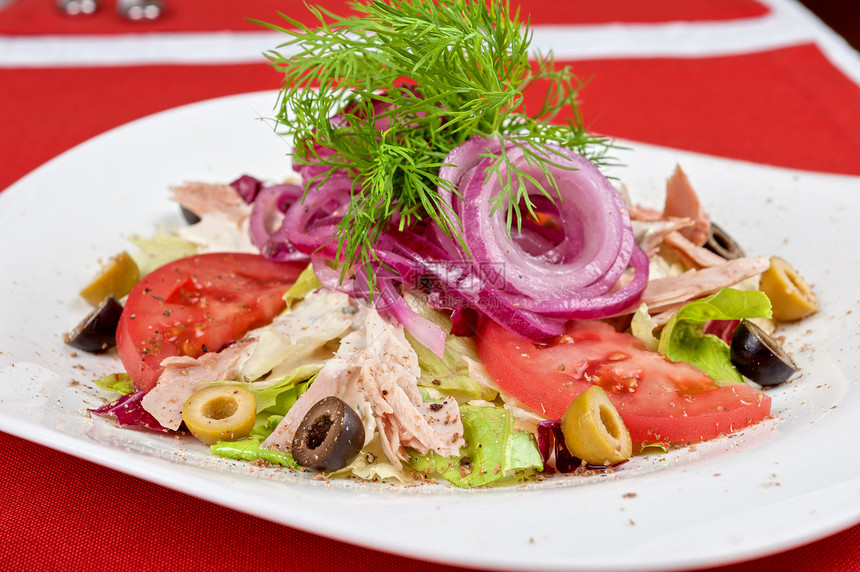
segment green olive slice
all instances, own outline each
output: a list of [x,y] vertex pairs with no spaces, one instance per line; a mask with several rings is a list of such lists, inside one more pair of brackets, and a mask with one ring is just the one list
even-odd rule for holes
[[771,267],[761,275],[760,289],[767,295],[771,302],[774,319],[781,321],[795,321],[814,313],[818,308],[818,301],[811,288],[788,262],[776,255],[770,258]]
[[190,433],[205,444],[213,444],[219,441],[231,441],[247,437],[253,428],[256,420],[256,405],[253,393],[246,388],[228,385],[212,385],[204,388],[192,394],[185,403],[182,410],[183,420]]
[[364,427],[358,414],[337,396],[328,396],[314,404],[304,417],[295,434],[291,446],[291,454],[298,465],[320,471],[334,471],[342,468],[348,464],[357,456],[364,444],[365,436]]
[[602,387],[594,385],[576,397],[567,408],[561,422],[561,426],[566,445],[571,454],[592,465],[612,465],[628,459],[632,453],[632,441],[628,430],[616,408]]
[[124,251],[112,258],[100,271],[99,275],[82,290],[79,294],[93,306],[98,306],[106,296],[113,294],[119,300],[128,294],[136,283],[140,280],[140,272],[138,266],[127,252]]

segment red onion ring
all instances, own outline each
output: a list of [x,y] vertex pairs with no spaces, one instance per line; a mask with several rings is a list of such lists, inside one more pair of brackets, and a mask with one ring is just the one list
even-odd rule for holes
[[352,190],[352,180],[344,174],[335,174],[319,186],[311,186],[304,198],[293,203],[285,214],[281,228],[288,242],[300,252],[308,256],[316,256],[332,260],[336,259],[338,246],[335,240],[335,231],[349,204]]
[[[546,167],[556,181],[559,196],[555,201],[559,222],[564,232],[564,240],[556,245],[530,223],[523,226],[527,233],[509,233],[505,212],[492,213],[491,199],[502,191],[497,173],[488,171],[498,159],[477,157],[480,149],[489,150],[491,146],[484,140],[473,140],[451,151],[445,163],[459,162],[461,168],[446,171],[448,176],[458,177],[459,198],[439,190],[446,197],[451,196],[453,210],[460,214],[464,238],[474,270],[505,295],[506,301],[519,310],[531,312],[544,317],[563,319],[604,317],[635,306],[647,282],[647,258],[635,243],[629,216],[621,196],[591,162],[574,152],[554,146],[547,146],[548,159],[554,164]],[[524,152],[528,145],[508,144],[505,148],[506,156],[516,167],[535,179],[548,190],[552,189],[545,175]],[[619,280],[632,261],[635,275],[624,287],[616,288]],[[545,208],[547,200],[536,186],[530,184],[529,195],[535,195],[536,204]]]
[[[431,294],[437,294],[436,305],[452,309],[462,305],[475,309],[504,325],[508,325],[519,334],[536,340],[550,338],[561,334],[564,330],[564,321],[519,308],[510,300],[510,296],[501,292],[474,270],[472,263],[464,260],[452,260],[446,257],[445,251],[417,234],[408,232],[390,232],[382,238],[376,252],[382,264],[399,274],[400,280],[415,289],[429,287]],[[431,278],[430,285],[422,279]]]
[[446,334],[440,326],[426,319],[410,308],[404,299],[397,291],[394,284],[396,277],[392,276],[380,276],[377,269],[377,284],[378,294],[381,299],[381,304],[377,304],[377,308],[389,313],[395,319],[420,343],[429,349],[435,354],[440,357],[444,355]]
[[296,249],[288,240],[283,230],[283,222],[284,214],[290,206],[300,199],[303,192],[302,186],[282,184],[262,188],[254,200],[249,219],[249,232],[251,241],[260,251],[267,258],[278,261],[300,260],[307,257]]
[[[520,248],[509,235],[505,212],[491,213],[491,199],[501,192],[501,186],[495,173],[485,184],[486,170],[493,161],[488,158],[482,159],[470,178],[460,183],[462,195],[461,218],[466,243],[476,264],[505,262],[506,280],[510,290],[536,297],[564,297],[577,290],[596,283],[604,283],[608,289],[615,284],[626,266],[615,263],[625,244],[633,242],[632,228],[622,198],[593,165],[582,156],[553,147],[558,154],[550,159],[564,167],[548,166],[558,186],[558,203],[560,221],[565,232],[566,263],[548,264]],[[552,192],[547,179],[536,166],[529,166],[521,148],[507,150],[508,158],[526,173],[532,176]],[[528,193],[539,194],[538,189],[533,187]]]
[[[528,191],[538,211],[552,212],[558,226],[549,227],[526,217],[519,231],[509,233],[504,204],[501,212],[491,214],[491,199],[501,192],[500,176],[491,169],[502,158],[502,141],[476,137],[451,151],[440,171],[440,199],[455,221],[459,217],[461,237],[466,247],[431,221],[402,231],[391,225],[375,245],[372,270],[377,277],[373,298],[378,308],[400,322],[416,339],[440,356],[444,351],[445,332],[409,308],[398,287],[424,291],[435,308],[471,308],[522,336],[539,341],[562,334],[566,319],[606,317],[635,307],[647,282],[648,258],[635,243],[628,213],[620,195],[589,160],[567,149],[546,145],[541,150],[553,164],[547,167],[557,185],[558,196],[548,199],[531,182]],[[347,173],[338,170],[325,182],[312,181],[303,199],[294,199],[286,209],[284,195],[263,189],[254,204],[253,240],[272,251],[277,241],[312,259],[317,276],[327,288],[350,292],[353,296],[370,298],[366,268],[356,268],[354,277],[342,283],[340,271],[327,264],[337,256],[335,232],[357,187]],[[506,158],[548,190],[553,188],[528,152],[537,152],[526,142],[508,141],[503,145]],[[272,213],[284,213],[280,228],[273,230]],[[633,276],[623,278],[630,268]]]

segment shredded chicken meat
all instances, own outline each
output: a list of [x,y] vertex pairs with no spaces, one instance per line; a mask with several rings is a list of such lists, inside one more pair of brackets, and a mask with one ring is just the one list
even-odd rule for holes
[[366,403],[376,423],[384,452],[393,465],[399,468],[408,457],[407,446],[423,454],[432,450],[444,456],[455,456],[464,444],[462,423],[456,401],[452,397],[436,403],[424,403],[416,385],[420,372],[417,355],[405,338],[402,327],[389,324],[376,311],[370,311],[363,327],[344,338],[333,359],[326,363],[307,392],[303,394],[274,431],[263,443],[263,447],[289,451],[296,430],[310,407],[325,396],[334,395],[343,398],[353,387]]

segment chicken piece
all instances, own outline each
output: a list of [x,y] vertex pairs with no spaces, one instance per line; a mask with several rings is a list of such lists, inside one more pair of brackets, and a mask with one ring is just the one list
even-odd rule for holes
[[664,236],[663,242],[682,258],[682,260],[689,266],[695,268],[705,268],[722,264],[727,260],[705,248],[696,245],[686,238],[679,232],[672,232]]
[[349,334],[343,338],[335,355],[327,361],[307,390],[290,409],[272,433],[262,442],[261,446],[268,449],[289,451],[295,433],[305,416],[312,406],[325,397],[334,396],[341,398],[357,411],[354,400],[343,399],[359,370],[355,362],[366,346],[366,335],[363,329]]
[[199,252],[243,252],[259,254],[259,250],[250,241],[249,227],[251,206],[246,203],[231,186],[195,182],[173,188],[173,198],[184,207],[198,215],[201,220],[195,224],[181,227],[176,230],[181,238],[196,245]]
[[663,214],[657,210],[649,208],[633,203],[626,185],[622,183],[617,185],[616,189],[622,198],[628,211],[628,213],[632,221],[652,222],[659,221]]
[[635,239],[638,244],[650,256],[662,244],[666,236],[679,230],[685,228],[692,226],[693,222],[689,219],[669,219],[652,221],[634,220],[631,221]]
[[651,280],[646,288],[641,301],[647,305],[652,314],[658,314],[669,307],[674,305],[703,297],[716,292],[722,288],[729,287],[765,271],[770,265],[769,259],[765,256],[755,258],[742,258],[724,262],[720,264],[699,270],[690,270],[680,275]]
[[402,327],[395,327],[385,321],[377,314],[370,314],[366,325],[368,345],[361,359],[361,370],[356,382],[359,390],[370,404],[382,438],[383,448],[392,463],[399,468],[400,461],[409,458],[404,447],[411,447],[423,455],[432,450],[446,457],[457,455],[460,447],[464,444],[462,423],[456,401],[452,397],[438,403],[423,403],[416,381],[420,375],[417,354],[405,338]]
[[184,207],[201,217],[214,214],[219,214],[235,223],[239,224],[250,215],[251,208],[230,185],[212,184],[197,182],[192,182],[172,188],[173,199]]
[[308,391],[299,398],[272,434],[261,445],[269,449],[289,450],[296,430],[309,409],[322,398],[333,395],[341,398],[353,407],[357,395],[362,397],[356,407],[370,412],[375,420],[384,452],[393,465],[399,469],[408,457],[406,446],[423,453],[433,450],[444,456],[456,455],[463,444],[463,427],[456,401],[449,398],[440,403],[423,403],[417,384],[420,370],[416,353],[406,340],[401,326],[395,326],[385,321],[375,310],[370,310],[363,328],[344,338],[336,354],[322,369]]
[[708,239],[710,228],[710,218],[703,208],[695,191],[680,166],[676,166],[675,170],[667,182],[665,203],[663,211],[663,218],[673,217],[678,218],[690,218],[694,224],[690,227],[678,231],[697,246],[702,246]]
[[142,398],[142,405],[163,427],[174,430],[178,429],[182,421],[182,409],[186,400],[194,393],[206,386],[205,382],[224,381],[232,379],[236,376],[239,364],[246,356],[248,347],[253,341],[248,338],[232,344],[219,352],[206,353],[199,357],[179,356],[167,358],[161,364],[164,368],[155,387]]
[[[185,401],[196,391],[206,386],[205,382],[258,379],[277,366],[280,370],[274,372],[275,376],[287,373],[295,368],[318,359],[314,352],[330,340],[345,334],[352,329],[355,315],[361,315],[358,309],[355,314],[343,313],[342,309],[350,305],[349,297],[345,294],[321,290],[310,293],[291,310],[276,317],[272,324],[249,331],[242,339],[220,351],[207,353],[199,357],[178,356],[165,359],[162,363],[164,369],[155,386],[142,400],[143,408],[150,413],[166,428],[177,429],[182,420],[181,413]],[[272,356],[258,355],[260,337],[269,330],[283,334],[287,351],[278,356],[277,364],[266,360]]]

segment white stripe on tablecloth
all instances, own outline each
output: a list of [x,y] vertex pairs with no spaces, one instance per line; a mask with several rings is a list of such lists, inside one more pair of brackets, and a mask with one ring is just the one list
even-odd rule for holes
[[[533,27],[534,36],[532,48],[545,53],[551,49],[558,60],[669,57],[706,57],[764,51],[803,43],[816,42],[833,63],[860,85],[860,54],[810,13],[795,0],[761,0],[771,7],[771,13],[761,17],[738,20],[703,22],[676,22],[661,24],[542,25]],[[274,49],[283,38],[281,34],[269,31],[254,32],[182,33],[158,33],[127,35],[47,36],[0,36],[0,67],[63,67],[162,64],[239,64],[265,61],[263,52]]]

